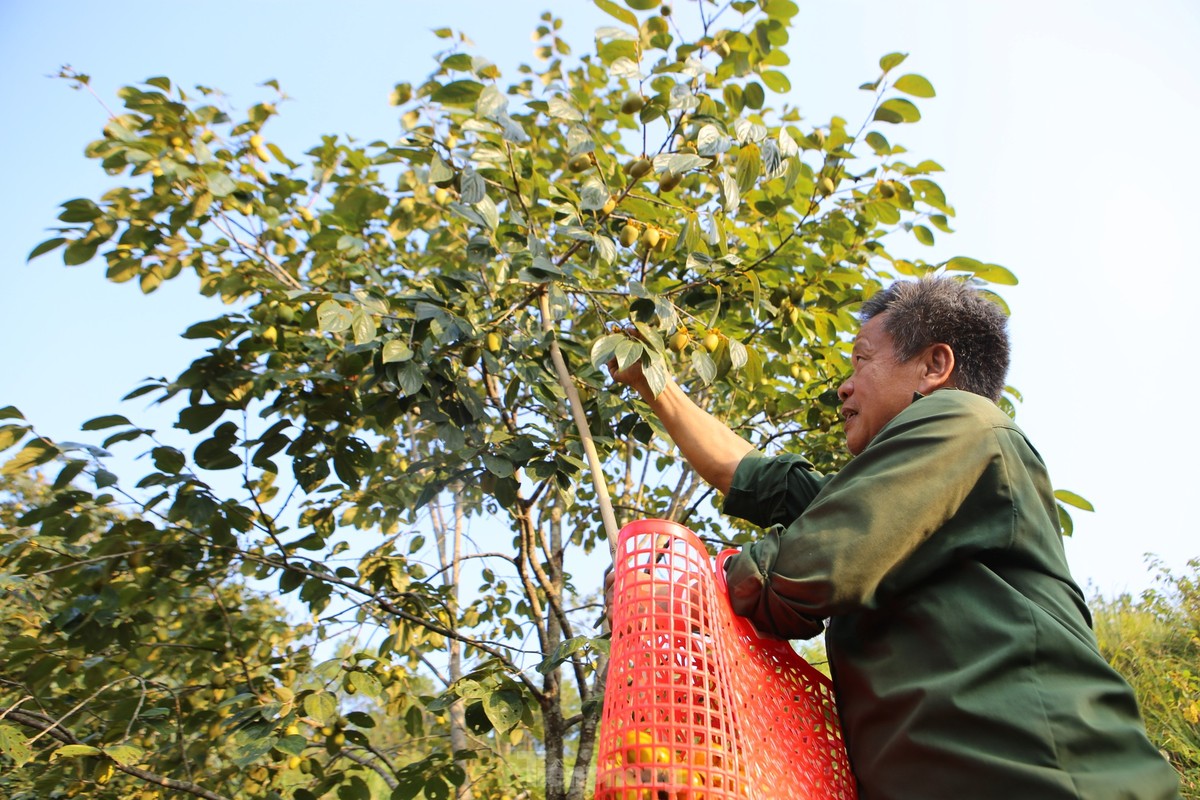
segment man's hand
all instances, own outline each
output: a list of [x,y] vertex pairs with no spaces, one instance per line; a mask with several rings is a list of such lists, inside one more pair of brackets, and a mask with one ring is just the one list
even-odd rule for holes
[[607,365],[611,376],[614,381],[628,386],[648,401],[653,399],[653,395],[643,371],[640,359],[623,370],[619,370],[617,360],[613,359]]

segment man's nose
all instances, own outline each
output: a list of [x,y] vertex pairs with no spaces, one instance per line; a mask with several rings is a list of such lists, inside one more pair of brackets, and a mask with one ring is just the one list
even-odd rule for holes
[[853,393],[853,378],[851,377],[843,381],[837,390],[837,394],[840,401],[844,403]]

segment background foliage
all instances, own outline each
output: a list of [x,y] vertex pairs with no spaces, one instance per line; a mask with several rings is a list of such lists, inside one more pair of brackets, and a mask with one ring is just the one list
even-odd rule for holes
[[[0,559],[6,594],[0,752],[14,767],[0,781],[12,797],[193,795],[205,797],[586,797],[606,646],[595,627],[595,588],[572,581],[605,537],[571,405],[587,420],[621,521],[647,515],[682,520],[718,545],[750,534],[713,522],[711,493],[672,457],[652,418],[610,388],[602,363],[640,360],[655,383],[673,371],[692,393],[762,448],[800,450],[824,470],[842,463],[835,402],[856,304],[891,278],[940,268],[981,282],[1014,283],[1007,269],[964,256],[933,264],[891,256],[887,243],[901,236],[926,245],[948,232],[955,211],[934,179],[942,167],[891,140],[935,89],[892,52],[861,87],[875,99],[866,119],[809,121],[772,99],[790,90],[791,0],[667,7],[642,0],[595,3],[613,19],[578,56],[548,13],[536,28],[538,60],[508,79],[450,28],[434,74],[393,91],[406,136],[364,143],[328,135],[304,153],[286,153],[267,138],[283,87],[241,113],[210,87],[182,88],[163,76],[127,88],[88,152],[115,183],[103,196],[65,201],[58,230],[30,258],[57,251],[68,267],[102,263],[108,278],[149,292],[191,271],[215,313],[182,332],[210,349],[172,378],[150,379],[130,393],[178,409],[176,431],[160,434],[115,413],[85,423],[86,443],[49,441],[12,406],[1,410],[0,445],[16,451],[7,463]],[[123,477],[107,468],[113,447],[141,453],[146,474]],[[553,366],[557,350],[570,367],[565,385]],[[88,88],[88,76],[63,70],[71,85]]]
[[1200,798],[1200,561],[1191,560],[1186,571],[1175,573],[1158,563],[1150,563],[1157,574],[1157,586],[1136,598],[1126,594],[1111,598],[1094,598],[1092,602],[1095,629],[1102,653],[1134,687],[1151,738],[1169,758],[1182,777],[1184,798]]

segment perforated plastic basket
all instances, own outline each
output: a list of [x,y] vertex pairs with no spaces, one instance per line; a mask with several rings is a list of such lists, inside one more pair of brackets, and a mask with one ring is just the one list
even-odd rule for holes
[[846,757],[829,680],[806,663],[786,641],[759,636],[747,620],[732,613],[725,586],[723,562],[733,551],[722,552],[715,565],[700,540],[687,528],[665,520],[641,520],[626,526],[619,534],[615,558],[611,655],[598,746],[595,800],[855,800],[856,790]]

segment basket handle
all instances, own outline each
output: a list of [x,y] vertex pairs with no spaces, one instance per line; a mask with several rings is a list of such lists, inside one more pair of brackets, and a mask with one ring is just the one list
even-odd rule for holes
[[740,550],[733,548],[727,548],[719,553],[716,557],[714,569],[717,588],[726,596],[728,596],[728,588],[726,582],[726,577],[725,564],[728,559],[740,553]]

